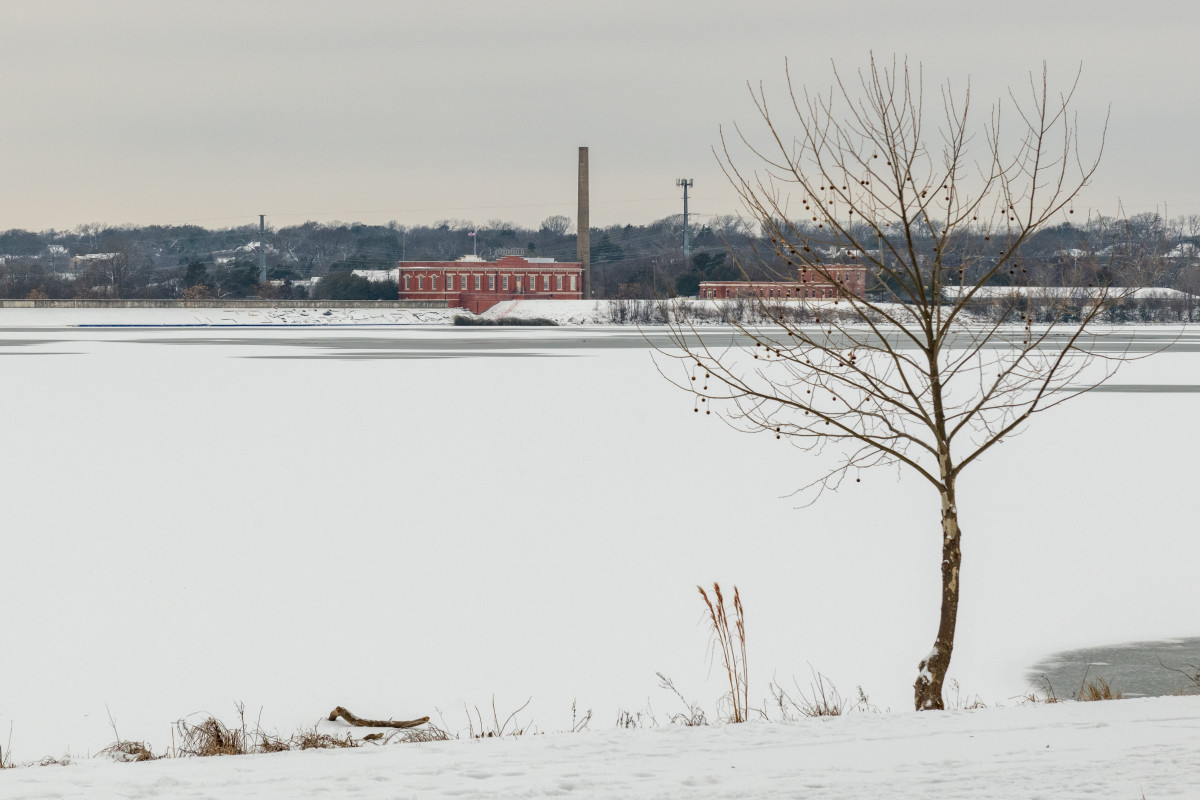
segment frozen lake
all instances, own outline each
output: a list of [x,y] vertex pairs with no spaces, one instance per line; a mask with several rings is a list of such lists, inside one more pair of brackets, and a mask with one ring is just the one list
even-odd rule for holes
[[1179,694],[1196,688],[1190,677],[1200,674],[1200,637],[1147,642],[1135,642],[1086,648],[1055,654],[1030,668],[1029,680],[1040,687],[1047,681],[1058,697],[1065,699],[1079,694],[1086,682],[1102,679],[1108,683],[1114,692],[1120,692],[1126,697],[1160,696]]
[[[752,696],[765,699],[770,678],[808,685],[811,665],[851,695],[859,684],[880,707],[908,708],[916,665],[933,640],[938,592],[937,499],[927,486],[893,472],[867,473],[862,483],[801,510],[788,494],[818,471],[812,458],[765,437],[745,436],[692,411],[692,400],[662,380],[640,333],[609,329],[83,329],[0,327],[5,455],[0,467],[4,522],[0,601],[5,617],[0,723],[19,758],[95,750],[111,741],[110,711],[122,736],[164,744],[172,721],[198,710],[229,718],[238,699],[268,727],[308,725],[339,703],[370,717],[443,716],[448,727],[465,729],[464,704],[512,709],[534,697],[526,717],[545,730],[569,727],[571,700],[596,712],[594,727],[609,727],[620,710],[678,711],[654,675],[660,670],[712,714],[723,687],[709,665],[696,583],[739,584],[746,605]],[[1002,703],[1028,689],[1026,670],[1049,653],[1118,642],[1196,636],[1194,569],[1200,550],[1190,524],[1200,507],[1193,486],[1200,433],[1192,423],[1200,371],[1199,340],[1189,334],[1163,355],[1127,366],[1109,387],[1042,416],[963,477],[964,581],[958,646],[951,672],[964,695]],[[1138,331],[1137,348],[1158,347],[1163,331]]]

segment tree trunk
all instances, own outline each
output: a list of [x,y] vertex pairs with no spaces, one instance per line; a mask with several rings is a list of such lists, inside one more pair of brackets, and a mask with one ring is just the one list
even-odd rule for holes
[[959,598],[959,578],[961,561],[960,532],[958,521],[953,477],[946,478],[948,459],[943,459],[942,519],[943,541],[941,570],[942,578],[942,596],[939,627],[934,645],[930,653],[919,665],[919,674],[914,686],[915,692],[915,705],[917,710],[944,710],[943,686],[953,650]]

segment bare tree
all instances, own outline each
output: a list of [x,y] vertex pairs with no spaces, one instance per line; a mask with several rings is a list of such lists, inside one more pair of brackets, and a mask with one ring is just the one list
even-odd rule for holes
[[[924,100],[921,72],[905,63],[881,65],[874,60],[851,81],[836,72],[833,88],[821,96],[788,82],[789,132],[775,115],[761,86],[750,91],[766,132],[760,145],[739,127],[734,139],[723,139],[722,166],[763,235],[753,264],[738,258],[743,276],[770,273],[831,288],[831,299],[756,300],[755,324],[728,319],[741,334],[733,347],[689,325],[682,306],[672,327],[673,348],[661,352],[680,361],[681,373],[660,362],[666,377],[695,395],[694,409],[719,416],[736,428],[790,441],[801,449],[837,455],[807,487],[813,498],[874,466],[905,466],[937,490],[941,523],[941,614],[933,647],[920,663],[914,689],[917,709],[944,709],[942,689],[953,651],[960,593],[961,535],[956,485],[964,470],[1040,412],[1106,379],[1131,353],[1127,343],[1097,335],[1090,328],[1144,276],[1130,273],[1136,259],[1115,248],[1105,265],[1087,270],[1077,289],[1034,287],[1021,260],[1021,247],[1036,231],[1073,213],[1072,200],[1097,169],[1103,131],[1094,158],[1081,157],[1070,103],[1079,76],[1064,94],[1051,91],[1045,75],[1031,75],[1027,93],[1010,92],[978,132],[969,127],[970,91],[942,87],[934,127]],[[845,264],[865,267],[869,282],[866,293],[841,280]],[[746,147],[755,169],[740,168],[731,150]],[[998,295],[1005,299],[999,311],[988,303]]]
[[550,215],[541,222],[539,229],[541,233],[557,236],[565,236],[573,233],[574,227],[571,218],[563,215]]

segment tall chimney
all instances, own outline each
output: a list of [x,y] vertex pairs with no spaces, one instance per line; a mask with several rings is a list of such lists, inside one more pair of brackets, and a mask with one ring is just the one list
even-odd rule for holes
[[578,186],[577,241],[577,259],[582,265],[583,298],[588,299],[592,297],[590,259],[590,227],[589,204],[588,147],[579,147]]

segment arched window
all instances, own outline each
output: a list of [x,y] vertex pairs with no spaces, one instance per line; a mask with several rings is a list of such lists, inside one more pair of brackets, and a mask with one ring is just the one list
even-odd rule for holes
[[437,276],[434,274],[431,278],[431,290],[436,292],[437,288]]
[[423,291],[423,276],[418,276],[417,279],[418,285],[418,289],[419,291]]
[[410,289],[410,276],[405,275],[403,280],[405,292]]

